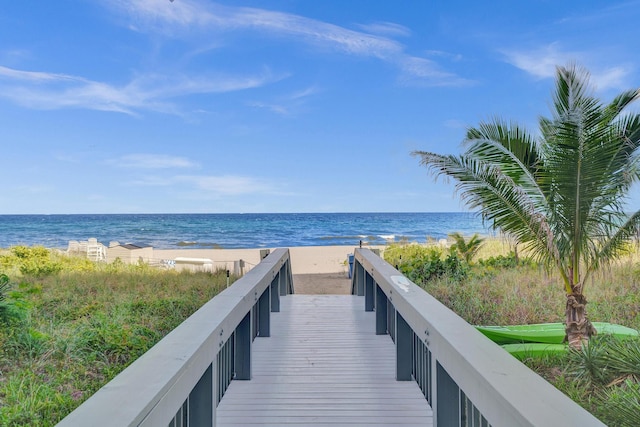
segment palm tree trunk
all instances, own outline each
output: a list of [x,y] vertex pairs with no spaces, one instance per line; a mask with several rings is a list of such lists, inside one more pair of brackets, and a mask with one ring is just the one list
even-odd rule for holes
[[565,322],[566,339],[571,347],[579,350],[585,342],[586,343],[591,336],[596,334],[597,332],[589,320],[586,313],[586,308],[587,300],[583,294],[579,292],[575,292],[567,295],[566,310],[566,324]]

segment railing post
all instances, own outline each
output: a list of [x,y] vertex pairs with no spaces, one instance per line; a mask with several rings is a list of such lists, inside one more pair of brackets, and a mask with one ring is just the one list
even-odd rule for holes
[[387,326],[387,298],[385,294],[380,287],[376,284],[376,308],[375,306],[376,314],[376,335],[384,335],[388,333]]
[[411,328],[397,310],[396,313],[396,336],[395,340],[396,350],[396,380],[401,381],[410,381],[412,378],[412,371],[413,363],[412,359],[413,353],[413,332]]
[[235,333],[235,350],[234,354],[235,360],[235,374],[234,379],[241,380],[251,380],[251,346],[252,342],[251,325],[252,324],[251,317],[252,309],[243,319],[237,327]]
[[285,296],[288,294],[289,282],[288,284],[289,279],[288,270],[288,263],[286,263],[281,267],[278,277],[279,275],[279,295],[281,296]]
[[263,337],[270,337],[270,304],[271,300],[270,291],[270,287],[267,287],[259,298],[258,303],[258,336]]
[[280,312],[280,288],[283,286],[281,276],[282,269],[276,276],[271,283],[270,287],[271,299],[271,312]]
[[365,285],[365,311],[368,312],[374,311],[375,298],[374,289],[374,279],[370,274],[366,274]]
[[396,337],[396,311],[390,299],[387,299],[387,331],[395,345]]
[[435,426],[446,426],[459,425],[460,421],[460,391],[459,387],[440,364],[436,362],[437,369],[435,381],[436,381],[436,394],[433,405],[435,418]]
[[361,263],[356,263],[356,268],[354,269],[355,275],[356,295],[363,296],[365,292],[365,277],[368,273],[364,269]]
[[215,418],[215,405],[213,369],[213,365],[209,365],[205,372],[190,393],[188,400],[188,413],[189,425],[198,426],[213,426]]

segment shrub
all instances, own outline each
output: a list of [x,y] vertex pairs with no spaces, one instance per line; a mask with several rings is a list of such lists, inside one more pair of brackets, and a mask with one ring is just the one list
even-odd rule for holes
[[11,285],[9,277],[5,274],[0,274],[0,324],[7,326],[18,323],[25,319],[27,314],[29,305],[23,298],[22,293],[15,291],[11,291]]
[[468,265],[453,251],[446,253],[440,248],[432,246],[408,245],[392,245],[384,251],[384,257],[386,261],[393,265],[404,275],[412,281],[418,284],[423,283],[437,277],[448,277],[457,281],[466,277],[468,269]]
[[516,252],[511,251],[506,255],[502,255],[492,256],[488,258],[478,260],[478,265],[485,267],[502,268],[515,268],[519,266],[534,266],[537,264],[528,258],[520,258],[514,253]]
[[24,275],[31,275],[36,277],[49,275],[61,271],[63,267],[59,261],[55,260],[51,251],[43,247],[37,246],[33,247],[21,246],[16,246],[11,248],[10,253],[0,256],[0,266],[7,270],[11,268],[15,269]]

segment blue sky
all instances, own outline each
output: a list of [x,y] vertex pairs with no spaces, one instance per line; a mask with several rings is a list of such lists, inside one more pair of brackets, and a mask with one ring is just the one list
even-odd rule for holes
[[2,147],[0,213],[119,213],[445,211],[465,210],[451,184],[435,181],[409,152],[416,150],[457,153],[466,127],[497,115],[515,120],[535,130],[538,116],[547,115],[555,66],[576,62],[590,70],[597,95],[608,102],[619,91],[640,86],[640,1],[480,1],[285,0],[265,1],[149,0],[5,1],[0,11],[0,135]]

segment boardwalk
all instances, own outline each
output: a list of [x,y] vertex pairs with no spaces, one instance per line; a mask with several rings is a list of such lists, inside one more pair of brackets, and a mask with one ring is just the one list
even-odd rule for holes
[[233,381],[217,409],[217,426],[342,426],[433,426],[432,411],[414,381],[395,381],[395,348],[389,336],[375,336],[374,313],[364,311],[364,297],[345,295],[290,295],[281,299],[281,312],[271,314],[271,338],[255,338],[251,381]]

